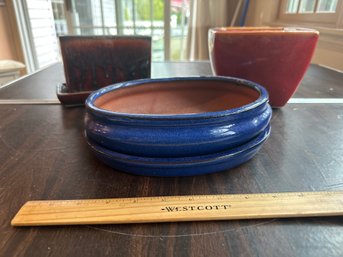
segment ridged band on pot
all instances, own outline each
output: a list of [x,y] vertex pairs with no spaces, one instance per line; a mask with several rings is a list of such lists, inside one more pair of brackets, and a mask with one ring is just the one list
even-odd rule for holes
[[106,164],[116,169],[138,175],[153,176],[189,176],[212,173],[227,170],[242,164],[252,158],[262,146],[269,136],[270,132],[270,125],[255,137],[244,144],[234,148],[221,152],[208,155],[204,155],[191,157],[161,158],[134,156],[118,153],[103,147],[89,139],[88,138],[88,143],[95,155]]

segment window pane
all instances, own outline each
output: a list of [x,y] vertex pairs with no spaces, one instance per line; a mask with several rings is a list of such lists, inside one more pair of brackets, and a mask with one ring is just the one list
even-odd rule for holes
[[135,14],[136,34],[143,35],[150,35],[152,38],[152,57],[154,61],[159,60],[163,60],[164,56],[164,0],[134,0]]
[[337,2],[339,2],[336,0],[319,0],[317,11],[318,12],[331,12],[331,13],[336,11]]
[[285,12],[290,13],[297,13],[298,6],[299,2],[299,0],[289,0],[288,3],[287,7],[287,11]]
[[171,27],[171,52],[170,56],[171,60],[180,60],[185,59],[185,53],[187,38],[189,14],[190,4],[190,0],[171,0],[171,17],[170,21]]
[[299,13],[313,13],[314,11],[315,4],[315,0],[302,0],[300,4]]
[[159,61],[164,59],[164,0],[149,0],[152,4],[150,12],[151,12],[152,18],[151,16],[152,38],[152,42],[153,60],[157,60]]
[[112,0],[103,0],[101,4],[102,4],[101,8],[103,13],[103,18],[104,31],[105,35],[116,35],[117,33],[116,27],[115,2]]
[[65,16],[64,5],[63,1],[54,1],[56,2],[52,2],[52,6],[54,19],[56,32],[57,36],[67,35],[68,33],[68,29],[66,20]]
[[75,5],[73,11],[73,27],[76,34],[87,35],[96,35],[102,32],[102,31],[99,27],[101,20],[100,2],[98,1],[87,2],[87,1],[76,0],[74,3]]

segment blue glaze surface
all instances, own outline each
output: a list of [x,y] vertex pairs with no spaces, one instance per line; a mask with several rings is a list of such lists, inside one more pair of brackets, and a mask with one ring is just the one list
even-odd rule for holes
[[249,160],[256,154],[268,137],[270,133],[270,125],[258,135],[248,142],[238,147],[217,153],[206,155],[191,157],[167,158],[158,158],[134,156],[118,153],[103,147],[88,138],[88,143],[97,157],[106,164],[116,169],[138,175],[151,176],[189,176],[205,174],[227,170],[237,166]]
[[[86,101],[85,131],[91,140],[109,149],[131,155],[151,157],[178,157],[204,155],[222,151],[242,144],[249,141],[267,127],[271,119],[272,111],[268,101],[268,93],[263,87],[255,83],[237,78],[223,77],[190,77],[184,78],[152,79],[140,80],[116,84],[99,90],[90,95]],[[191,80],[222,81],[252,88],[258,92],[259,96],[257,100],[241,107],[222,111],[191,114],[163,115],[135,114],[113,112],[96,107],[94,103],[99,97],[107,93],[124,87],[143,86],[152,82],[161,83],[175,81],[186,81]]]

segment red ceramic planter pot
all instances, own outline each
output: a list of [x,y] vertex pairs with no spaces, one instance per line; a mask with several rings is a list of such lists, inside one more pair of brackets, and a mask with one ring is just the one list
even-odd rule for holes
[[212,68],[215,75],[237,77],[247,79],[259,83],[267,89],[269,94],[270,103],[272,107],[283,107],[295,92],[301,81],[309,65],[317,43],[319,35],[318,31],[310,29],[298,28],[277,28],[255,27],[244,27],[240,28],[230,27],[228,28],[213,28],[209,30],[209,49]]

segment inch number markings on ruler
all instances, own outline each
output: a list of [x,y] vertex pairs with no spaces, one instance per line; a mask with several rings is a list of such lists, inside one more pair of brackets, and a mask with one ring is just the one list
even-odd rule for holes
[[22,207],[10,223],[14,226],[68,225],[91,224],[113,224],[136,223],[167,222],[190,221],[247,219],[299,217],[330,216],[336,216],[343,215],[343,191],[336,191],[332,192],[325,191],[321,192],[304,192],[282,193],[252,194],[210,195],[153,197],[75,200],[29,201]]

